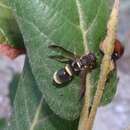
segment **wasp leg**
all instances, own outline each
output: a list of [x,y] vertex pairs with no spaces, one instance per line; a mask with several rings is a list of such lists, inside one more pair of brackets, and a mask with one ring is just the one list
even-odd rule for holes
[[86,78],[87,70],[81,70],[80,75],[80,86],[81,84],[80,88],[81,86],[80,91],[80,99],[81,101],[84,96],[86,88]]

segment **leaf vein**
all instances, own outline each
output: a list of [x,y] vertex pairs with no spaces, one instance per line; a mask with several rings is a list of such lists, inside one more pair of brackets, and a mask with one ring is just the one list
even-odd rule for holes
[[76,3],[79,17],[80,28],[82,33],[83,40],[83,44],[85,49],[85,53],[88,53],[89,51],[87,44],[87,35],[86,31],[87,29],[87,25],[84,18],[85,15],[83,9],[82,11],[82,7],[81,4],[79,0],[76,0]]
[[40,103],[37,108],[36,113],[32,122],[32,124],[30,128],[30,130],[34,130],[35,127],[38,121],[39,116],[42,106],[43,101],[43,97],[42,96]]

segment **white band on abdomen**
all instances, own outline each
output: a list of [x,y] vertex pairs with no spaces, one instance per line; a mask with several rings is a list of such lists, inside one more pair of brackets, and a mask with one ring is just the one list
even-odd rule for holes
[[62,84],[62,82],[60,82],[57,76],[57,71],[56,71],[53,76],[54,81],[58,84]]
[[65,69],[70,76],[72,76],[73,75],[71,69],[69,65],[67,65],[66,64]]

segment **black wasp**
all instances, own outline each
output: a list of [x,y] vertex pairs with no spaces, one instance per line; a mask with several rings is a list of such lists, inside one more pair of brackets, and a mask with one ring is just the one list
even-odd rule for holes
[[71,81],[75,75],[80,75],[81,81],[81,97],[84,93],[85,87],[85,79],[87,72],[91,70],[95,67],[96,63],[96,58],[95,54],[91,53],[90,53],[86,55],[80,56],[76,55],[60,46],[54,45],[50,45],[49,48],[59,53],[60,51],[61,55],[48,56],[50,57],[50,58],[58,61],[64,63],[66,63],[65,67],[60,69],[54,73],[53,78],[54,83],[58,85],[60,85],[65,84],[70,82],[68,81]]

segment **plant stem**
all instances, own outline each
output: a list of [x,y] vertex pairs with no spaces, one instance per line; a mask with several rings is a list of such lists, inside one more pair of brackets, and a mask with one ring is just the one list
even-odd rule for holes
[[105,83],[107,79],[107,77],[110,71],[111,57],[114,47],[114,43],[116,36],[116,32],[118,19],[119,7],[119,0],[115,0],[114,6],[112,11],[111,14],[110,18],[108,22],[108,26],[107,35],[103,43],[104,44],[106,44],[106,49],[104,51],[104,56],[102,61],[100,75],[97,87],[96,94],[95,94],[92,107],[88,121],[86,125],[86,129],[83,130],[91,130],[93,125],[94,120],[96,115],[97,109],[99,107],[100,103],[103,93],[104,87],[105,87]]

